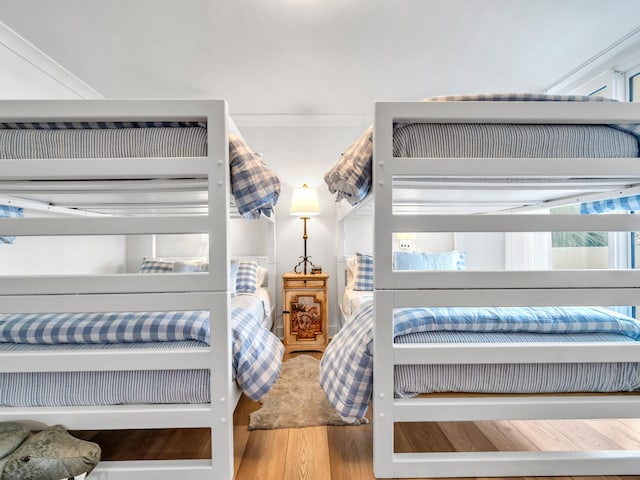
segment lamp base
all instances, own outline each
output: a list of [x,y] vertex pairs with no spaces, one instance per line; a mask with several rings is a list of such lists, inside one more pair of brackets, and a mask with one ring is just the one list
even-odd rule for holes
[[[294,272],[297,273],[302,273],[307,274],[309,270],[308,267],[314,267],[314,265],[310,260],[311,256],[302,256],[299,258],[303,259],[294,267]],[[298,270],[302,269],[302,271]]]

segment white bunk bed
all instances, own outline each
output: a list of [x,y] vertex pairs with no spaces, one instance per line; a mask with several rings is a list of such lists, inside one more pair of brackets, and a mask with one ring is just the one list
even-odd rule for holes
[[[259,388],[268,389],[278,375],[283,349],[278,339],[265,328],[242,337],[236,336],[233,289],[230,279],[230,218],[241,216],[232,210],[231,184],[236,185],[235,200],[241,187],[260,191],[260,203],[238,206],[244,217],[258,218],[270,214],[279,194],[279,181],[264,164],[265,185],[255,183],[242,165],[243,143],[231,123],[225,100],[85,100],[81,101],[0,101],[0,123],[35,129],[46,123],[52,136],[71,125],[60,122],[108,123],[104,132],[117,135],[109,143],[122,152],[103,157],[73,151],[62,155],[20,158],[10,156],[21,141],[11,143],[0,129],[0,203],[36,212],[23,218],[0,218],[0,236],[16,236],[16,241],[32,236],[123,235],[157,239],[157,235],[208,235],[207,271],[167,275],[139,273],[8,275],[0,271],[0,314],[37,314],[51,312],[204,312],[208,342],[200,339],[194,348],[183,341],[173,348],[148,347],[80,348],[49,351],[43,346],[0,352],[1,375],[50,371],[54,374],[105,372],[205,372],[209,401],[181,403],[171,399],[173,387],[167,389],[168,403],[104,405],[0,407],[0,420],[20,421],[35,429],[58,423],[71,430],[116,430],[208,427],[212,432],[212,460],[177,460],[100,462],[90,477],[98,479],[187,479],[234,478],[233,412],[242,391],[234,377],[236,366],[241,377],[241,359],[245,363],[268,363]],[[137,131],[128,140],[111,131],[113,126],[123,127],[120,122],[134,122],[137,129],[198,127],[200,153],[185,154],[172,131],[165,145],[159,139],[148,141],[151,151],[138,152]],[[259,359],[242,359],[237,344],[247,336],[265,339],[265,347],[252,346]],[[275,257],[257,259],[269,271],[271,299],[275,299]],[[275,252],[274,221],[266,219],[265,238],[267,254]]]
[[[494,452],[394,453],[394,423],[405,422],[615,418],[637,418],[640,411],[640,394],[601,393],[487,394],[420,395],[414,398],[397,398],[394,373],[402,366],[469,366],[523,364],[537,366],[597,364],[629,365],[636,373],[640,362],[640,345],[635,341],[562,341],[553,344],[542,340],[524,343],[467,343],[447,342],[398,343],[395,339],[394,316],[405,308],[472,307],[635,306],[640,288],[640,272],[630,269],[498,271],[402,271],[393,269],[393,232],[631,232],[640,229],[640,217],[628,213],[612,215],[548,215],[545,208],[637,194],[640,175],[637,153],[620,158],[506,158],[502,155],[477,154],[429,156],[394,154],[396,128],[412,124],[481,124],[489,125],[588,124],[608,125],[635,124],[640,118],[640,106],[613,102],[449,101],[433,102],[377,103],[372,139],[372,194],[365,198],[366,186],[329,188],[344,198],[351,198],[355,208],[343,218],[373,210],[374,303],[369,305],[373,320],[372,363],[347,374],[352,381],[366,375],[373,386],[358,385],[360,401],[373,400],[374,472],[377,478],[496,476],[598,475],[640,475],[640,451]],[[322,358],[321,381],[329,397],[345,418],[356,421],[348,413],[345,390],[340,390],[337,365],[358,365],[360,357],[345,358],[339,350],[354,342],[349,339],[370,327],[357,325],[366,317],[362,308],[348,323],[355,327],[339,331]],[[355,144],[366,145],[371,139],[366,134]],[[639,323],[631,318],[628,323],[637,330]],[[633,138],[625,140],[637,151]],[[362,338],[372,338],[366,331]]]

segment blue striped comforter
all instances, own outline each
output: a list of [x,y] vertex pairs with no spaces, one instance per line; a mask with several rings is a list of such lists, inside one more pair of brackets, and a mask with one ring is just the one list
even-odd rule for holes
[[[632,341],[640,341],[640,322],[634,319],[604,308],[592,307],[539,307],[497,308],[433,308],[397,309],[394,314],[394,335],[397,342],[402,342],[404,338],[432,332],[450,332],[504,334],[512,333],[540,335],[559,334],[575,335],[588,333],[593,334],[621,335]],[[346,421],[353,422],[363,418],[372,395],[373,355],[373,301],[364,304],[347,324],[336,334],[324,353],[320,368],[320,383],[330,401]],[[640,369],[637,369],[634,389],[640,389]],[[475,378],[476,384],[482,384],[485,379]],[[444,378],[444,384],[451,384],[451,378]],[[565,384],[574,380],[567,377]],[[594,390],[605,387],[595,385]],[[421,338],[412,341],[422,342]]]
[[[199,341],[209,345],[209,312],[203,311],[180,312],[139,312],[56,314],[0,314],[0,343],[43,345],[74,344],[110,344],[129,343]],[[263,311],[261,302],[257,301],[258,307],[250,309],[244,295],[233,298],[231,311],[233,364],[236,380],[243,391],[254,400],[261,398],[271,387],[279,375],[284,347],[278,338],[262,326]]]

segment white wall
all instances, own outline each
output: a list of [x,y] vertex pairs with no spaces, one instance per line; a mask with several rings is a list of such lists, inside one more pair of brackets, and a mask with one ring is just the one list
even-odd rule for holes
[[0,98],[7,99],[19,99],[23,98],[27,99],[42,98],[79,98],[74,93],[26,61],[22,58],[17,56],[5,46],[0,43]]
[[102,98],[100,94],[23,38],[5,24],[0,21],[0,99],[66,99],[89,98]]
[[124,237],[106,236],[85,236],[69,237],[58,236],[54,237],[18,237],[13,244],[0,244],[0,275],[63,274],[84,274],[97,273],[101,274],[120,273],[125,272],[125,259],[124,255],[125,247]]
[[503,270],[505,267],[505,234],[501,232],[458,232],[454,234],[455,238],[455,249],[466,252],[465,262],[467,270]]
[[358,253],[373,254],[373,218],[372,214],[364,214],[351,216],[344,223],[344,254],[351,255]]

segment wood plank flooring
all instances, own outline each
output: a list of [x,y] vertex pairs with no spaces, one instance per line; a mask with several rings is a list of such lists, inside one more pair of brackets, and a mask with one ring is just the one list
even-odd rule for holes
[[[328,426],[294,429],[262,430],[249,431],[247,427],[250,413],[260,405],[243,397],[238,405],[234,417],[235,480],[373,480],[372,457],[372,425],[337,427]],[[396,426],[396,451],[428,451],[559,450],[582,449],[640,449],[640,420],[627,420],[456,422],[436,423],[409,423]],[[210,435],[208,429],[175,429],[156,432],[143,431],[111,432],[71,432],[76,436],[94,441],[101,445],[104,460],[172,458],[210,458]],[[539,477],[571,480],[595,480],[640,479],[640,476],[616,476],[592,477]],[[517,477],[532,480],[538,477]]]

